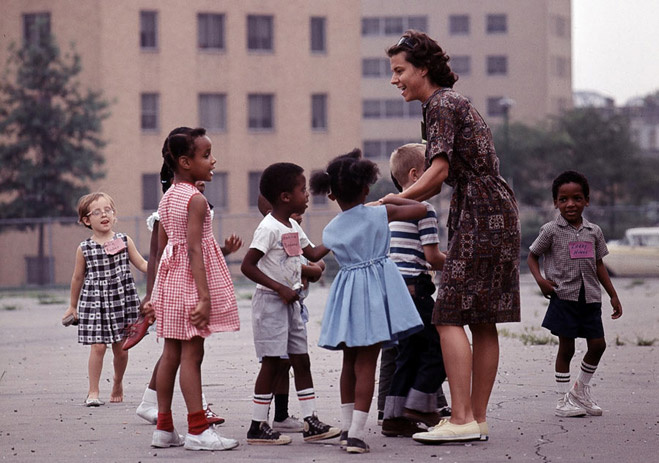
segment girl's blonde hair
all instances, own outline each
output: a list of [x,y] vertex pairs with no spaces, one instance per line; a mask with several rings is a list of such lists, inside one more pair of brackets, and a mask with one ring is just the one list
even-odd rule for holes
[[91,211],[89,209],[90,205],[95,201],[101,198],[105,198],[110,204],[112,209],[116,214],[116,207],[114,202],[111,196],[106,193],[102,192],[93,192],[95,193],[90,193],[83,196],[79,199],[77,207],[79,219],[78,222],[90,229],[92,227],[84,223],[83,218],[88,217],[88,215]]

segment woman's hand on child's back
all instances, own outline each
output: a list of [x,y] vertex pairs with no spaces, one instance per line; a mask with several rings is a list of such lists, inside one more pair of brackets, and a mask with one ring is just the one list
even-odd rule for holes
[[205,329],[207,326],[209,321],[210,309],[211,308],[209,300],[200,300],[197,304],[195,308],[190,314],[190,320],[193,326],[199,329]]

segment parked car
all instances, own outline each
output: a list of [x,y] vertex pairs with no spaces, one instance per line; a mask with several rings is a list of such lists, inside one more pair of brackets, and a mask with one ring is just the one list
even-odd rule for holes
[[624,237],[619,240],[613,240],[608,243],[609,254],[604,257],[604,262],[611,276],[636,276],[659,277],[659,227],[642,227],[640,228],[631,228],[626,231]]

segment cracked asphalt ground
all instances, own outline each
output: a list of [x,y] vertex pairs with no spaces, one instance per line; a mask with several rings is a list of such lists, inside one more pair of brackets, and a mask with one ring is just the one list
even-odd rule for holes
[[[625,311],[621,320],[610,320],[610,305],[605,297],[603,307],[604,323],[608,347],[592,383],[594,396],[605,411],[602,417],[560,418],[553,415],[557,395],[554,391],[553,364],[557,346],[537,344],[547,339],[547,332],[539,327],[547,303],[527,274],[522,279],[523,323],[501,325],[501,362],[489,409],[490,442],[425,446],[404,438],[387,438],[381,435],[372,406],[366,439],[372,453],[361,455],[346,455],[335,440],[305,445],[300,434],[293,436],[293,443],[282,447],[248,446],[245,440],[251,414],[251,394],[258,367],[252,344],[250,306],[251,284],[237,287],[242,328],[239,332],[215,335],[207,340],[203,372],[204,391],[214,410],[227,419],[219,433],[239,439],[241,446],[229,452],[190,452],[182,448],[154,449],[149,446],[154,427],[136,417],[135,411],[162,347],[151,334],[132,350],[124,384],[125,402],[90,409],[82,406],[87,388],[87,348],[77,344],[75,327],[63,328],[60,323],[69,291],[0,292],[0,459],[8,461],[71,462],[204,461],[256,462],[279,461],[302,462],[332,462],[346,459],[375,462],[642,462],[659,461],[659,388],[657,382],[659,339],[651,346],[640,346],[659,336],[659,279],[613,279]],[[307,301],[311,316],[309,327],[310,352],[320,419],[340,426],[338,381],[342,355],[316,347],[328,287],[314,286]],[[186,417],[184,403],[177,386],[173,408],[175,425],[180,432],[186,432]],[[101,398],[108,402],[112,378],[111,353],[107,353],[101,381]],[[572,366],[573,380],[585,348],[585,341],[579,340]],[[299,416],[299,407],[293,393],[289,411]]]

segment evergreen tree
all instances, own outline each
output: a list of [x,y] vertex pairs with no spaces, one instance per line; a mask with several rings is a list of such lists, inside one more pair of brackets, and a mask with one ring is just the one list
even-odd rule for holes
[[[72,47],[72,54],[62,56],[53,36],[45,33],[37,41],[27,42],[20,48],[10,44],[10,54],[0,86],[0,218],[33,218],[74,216],[76,200],[88,191],[87,183],[104,175],[101,169],[104,160],[101,151],[105,143],[101,138],[102,121],[110,115],[107,110],[109,103],[102,99],[101,93],[88,90],[82,93],[77,77],[81,70],[81,60]],[[44,223],[35,224],[39,228],[38,241],[39,283],[48,282],[48,272],[44,265]]]

